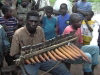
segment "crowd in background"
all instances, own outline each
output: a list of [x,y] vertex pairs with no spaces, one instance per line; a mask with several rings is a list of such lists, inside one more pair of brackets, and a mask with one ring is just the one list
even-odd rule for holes
[[[70,8],[69,3],[71,2],[68,0],[62,0],[62,2],[59,6],[55,4],[54,7],[50,6],[49,0],[2,0],[0,3],[0,67],[2,67],[4,56],[8,66],[14,64],[13,60],[16,59],[16,55],[20,54],[21,48],[21,47],[29,45],[37,44],[38,43],[46,41],[44,40],[49,40],[57,36],[58,35],[70,34],[71,32],[75,32],[75,34],[78,38],[76,42],[76,45],[83,50],[83,51],[88,57],[91,61],[91,63],[87,63],[83,64],[83,69],[84,75],[94,75],[94,69],[96,65],[97,67],[98,61],[99,52],[100,38],[100,32],[99,23],[96,21],[92,20],[93,15],[94,17],[94,13],[92,10],[92,6],[90,2],[87,2],[87,0],[74,0]],[[45,71],[49,69],[54,65],[57,63],[53,61],[49,61],[51,62],[40,63],[33,65],[32,64],[26,65],[25,63],[25,68],[30,75],[36,75],[38,69],[41,69]],[[63,62],[54,70],[50,72],[54,75],[70,75],[70,73],[69,72],[71,63],[65,62]],[[59,70],[62,71],[60,74]],[[66,66],[66,67],[63,65],[64,63]],[[57,9],[56,11],[56,7],[58,7]],[[66,69],[67,67],[68,69],[68,70]],[[56,0],[58,1],[60,0]],[[63,66],[63,70],[62,68]]]

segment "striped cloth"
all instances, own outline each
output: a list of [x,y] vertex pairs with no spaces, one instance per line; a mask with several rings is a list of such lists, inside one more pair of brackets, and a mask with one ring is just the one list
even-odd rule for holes
[[0,23],[3,27],[4,26],[6,33],[7,31],[7,35],[8,37],[12,37],[12,34],[13,36],[15,29],[16,31],[17,25],[17,20],[13,17],[12,17],[8,19],[3,18],[5,17],[0,17]]

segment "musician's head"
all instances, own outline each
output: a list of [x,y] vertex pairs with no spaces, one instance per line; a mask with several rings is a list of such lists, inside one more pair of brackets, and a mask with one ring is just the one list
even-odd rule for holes
[[26,22],[26,27],[30,34],[34,34],[36,31],[36,29],[39,24],[40,20],[38,12],[34,11],[31,11],[27,13],[26,21],[27,23]]
[[71,14],[70,19],[70,23],[75,30],[77,30],[77,28],[80,28],[82,23],[82,19],[80,15],[76,13],[72,13],[74,14]]

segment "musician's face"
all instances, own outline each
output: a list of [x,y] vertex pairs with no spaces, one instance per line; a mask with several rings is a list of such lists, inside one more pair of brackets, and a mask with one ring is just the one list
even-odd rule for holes
[[29,33],[34,34],[36,31],[36,29],[39,23],[39,17],[35,16],[30,16],[27,21],[27,26]]

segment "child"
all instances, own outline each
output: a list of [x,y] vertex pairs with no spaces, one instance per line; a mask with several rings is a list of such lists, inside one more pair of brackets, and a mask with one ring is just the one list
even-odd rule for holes
[[[85,64],[83,67],[84,75],[93,75],[93,72],[95,67],[98,63],[99,50],[98,46],[88,45],[84,46],[82,46],[81,50],[85,52],[86,55],[89,57],[90,56],[86,54],[87,53],[89,53],[92,57],[91,56],[92,60],[92,65],[91,63],[92,67],[89,67],[90,64],[85,65],[87,64]],[[77,44],[82,44],[82,38],[81,31],[80,27],[81,27],[82,20],[79,14],[73,13],[70,18],[70,24],[72,25],[67,26],[64,31],[63,34],[69,34],[71,32],[75,32],[75,34],[78,38]]]
[[61,15],[59,15],[57,20],[59,21],[57,23],[58,35],[61,35],[63,32],[66,26],[68,26],[69,22],[70,15],[67,13],[68,9],[67,10],[67,6],[65,3],[61,4],[60,9],[60,11]]
[[43,28],[45,35],[46,40],[48,40],[54,38],[56,35],[56,30],[55,32],[56,26],[56,19],[52,16],[53,10],[54,9],[50,6],[49,6],[45,7],[45,9],[46,16],[44,16],[42,20]]
[[[91,42],[93,35],[91,34],[95,31],[94,28],[98,26],[98,23],[96,21],[92,20],[91,20],[94,14],[94,12],[92,11],[87,12],[87,15],[85,16],[85,20],[83,20],[81,28],[83,37],[83,45],[85,45],[90,44],[90,40]],[[96,34],[96,33],[95,32],[95,34]]]

